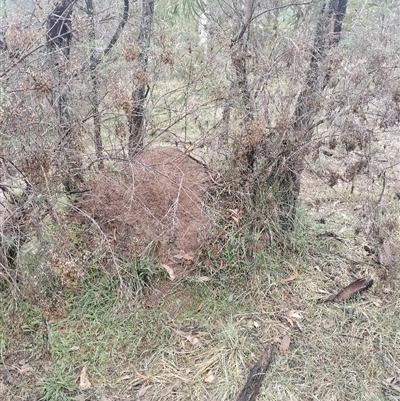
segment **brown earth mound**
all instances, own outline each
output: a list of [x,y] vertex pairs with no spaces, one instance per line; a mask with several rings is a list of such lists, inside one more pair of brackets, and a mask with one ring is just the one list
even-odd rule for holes
[[205,206],[205,200],[210,181],[206,169],[199,163],[177,149],[171,148],[158,148],[141,153],[132,163],[128,164],[118,173],[99,173],[91,182],[91,191],[84,195],[77,205],[86,224],[90,225],[92,232],[99,234],[110,243],[115,251],[124,256],[141,254],[145,253],[162,261],[176,261],[180,258],[190,259],[208,238],[212,227],[212,220]]

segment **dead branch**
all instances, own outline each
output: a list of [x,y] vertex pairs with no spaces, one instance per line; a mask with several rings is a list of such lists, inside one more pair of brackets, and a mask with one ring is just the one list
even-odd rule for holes
[[255,401],[260,389],[262,383],[265,377],[266,372],[271,362],[274,351],[274,346],[268,345],[263,351],[262,355],[258,361],[251,370],[245,385],[240,394],[237,401]]

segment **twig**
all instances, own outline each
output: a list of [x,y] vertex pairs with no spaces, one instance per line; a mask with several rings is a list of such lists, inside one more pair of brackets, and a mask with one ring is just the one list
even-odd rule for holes
[[386,185],[386,173],[384,170],[383,175],[383,180],[382,189],[376,206],[378,207],[379,206],[381,202],[385,191]]

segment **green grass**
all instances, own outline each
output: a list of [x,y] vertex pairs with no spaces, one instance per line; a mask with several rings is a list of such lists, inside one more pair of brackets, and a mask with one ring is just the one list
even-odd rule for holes
[[[79,286],[55,295],[63,305],[63,315],[51,317],[42,310],[43,305],[35,306],[4,291],[0,308],[0,341],[3,370],[13,372],[5,387],[0,387],[0,396],[6,401],[33,395],[43,400],[132,400],[139,395],[142,400],[235,400],[246,379],[250,368],[259,356],[264,344],[276,343],[285,335],[290,336],[290,350],[286,353],[276,352],[257,400],[396,400],[399,396],[395,385],[387,379],[399,377],[400,343],[399,302],[396,295],[400,280],[395,271],[389,280],[380,275],[379,267],[375,267],[355,251],[363,240],[349,235],[343,243],[333,238],[319,238],[317,234],[338,227],[319,224],[316,219],[303,219],[297,227],[290,247],[291,253],[266,247],[249,255],[246,249],[246,235],[234,237],[216,253],[202,254],[193,270],[171,283],[164,270],[148,259],[123,261],[118,275],[106,271],[94,262],[86,269]],[[367,292],[341,304],[318,302],[359,276],[371,274],[376,282]],[[84,366],[92,386],[86,389],[80,388],[79,377]],[[21,359],[33,369],[20,374]],[[349,266],[348,259],[358,259],[360,263]]]

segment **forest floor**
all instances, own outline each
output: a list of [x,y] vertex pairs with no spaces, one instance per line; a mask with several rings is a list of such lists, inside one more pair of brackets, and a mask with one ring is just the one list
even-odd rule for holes
[[[139,266],[142,272],[150,277],[147,285],[120,287],[120,280],[111,274],[101,274],[95,266],[87,266],[78,289],[65,290],[60,299],[60,314],[50,316],[15,293],[1,291],[0,322],[3,328],[0,332],[0,399],[5,401],[24,400],[80,401],[143,400],[236,400],[252,367],[267,344],[274,344],[276,349],[257,400],[286,401],[400,400],[400,278],[398,266],[383,267],[373,249],[378,244],[367,244],[360,228],[359,212],[363,202],[356,188],[352,194],[349,185],[341,184],[333,188],[322,185],[318,177],[310,172],[305,175],[298,223],[292,239],[292,253],[282,253],[272,249],[260,249],[249,259],[244,242],[236,237],[221,248],[217,259],[205,253],[173,281],[163,266],[147,265]],[[355,280],[363,277],[372,277],[374,282],[371,288],[348,300],[336,303],[323,301]]]

